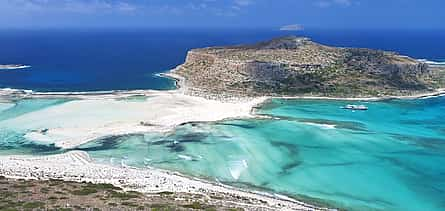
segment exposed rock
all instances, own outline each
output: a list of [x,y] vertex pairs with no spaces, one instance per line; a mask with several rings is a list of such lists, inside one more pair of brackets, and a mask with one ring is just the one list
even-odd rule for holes
[[432,90],[444,86],[444,68],[429,68],[428,64],[419,61],[396,53],[369,49],[330,47],[316,43],[307,38],[290,36],[250,45],[245,45],[221,47],[212,47],[188,51],[186,62],[175,69],[175,73],[185,78],[189,93],[204,92],[208,94],[220,95],[224,94],[246,96],[270,95],[275,96],[311,95],[344,97],[396,95],[404,95]]

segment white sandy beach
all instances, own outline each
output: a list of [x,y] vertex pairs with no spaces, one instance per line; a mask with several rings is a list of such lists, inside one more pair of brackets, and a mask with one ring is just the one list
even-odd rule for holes
[[[45,109],[25,114],[13,119],[5,121],[3,124],[16,127],[23,131],[30,130],[25,137],[31,140],[39,142],[52,143],[59,147],[66,148],[72,148],[101,137],[128,134],[150,132],[166,132],[172,130],[177,126],[184,123],[198,121],[216,121],[231,118],[248,118],[252,117],[251,112],[252,107],[257,104],[263,102],[266,98],[257,98],[248,100],[241,100],[237,102],[224,102],[189,96],[173,92],[161,92],[153,94],[146,94],[147,98],[143,101],[118,100],[119,95],[112,100],[110,96],[103,98],[90,96],[90,99],[76,100],[65,103]],[[45,133],[40,131],[45,129]]]
[[70,181],[101,183],[112,184],[126,189],[148,193],[153,193],[165,191],[189,193],[201,194],[207,196],[212,193],[222,194],[242,197],[248,199],[251,203],[242,205],[257,209],[268,210],[328,210],[326,209],[317,207],[282,196],[256,192],[251,192],[222,185],[209,183],[201,180],[189,178],[175,173],[154,169],[139,169],[127,167],[118,167],[99,164],[93,162],[86,152],[78,151],[72,151],[64,154],[38,157],[26,156],[0,156],[0,175],[12,178],[35,179],[58,179]]

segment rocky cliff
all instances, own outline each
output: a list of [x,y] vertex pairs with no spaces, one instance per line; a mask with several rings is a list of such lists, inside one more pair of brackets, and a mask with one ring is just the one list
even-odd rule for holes
[[432,90],[443,86],[445,82],[443,68],[431,68],[426,64],[405,56],[398,55],[398,53],[367,49],[330,47],[316,43],[307,38],[295,37],[291,36],[276,39],[251,45],[245,45],[196,49],[189,51],[185,63],[176,68],[175,73],[185,78],[188,87],[190,92],[205,92],[209,94],[224,94],[246,96],[268,95],[277,96],[311,95],[317,96],[354,97],[397,95],[404,95]]

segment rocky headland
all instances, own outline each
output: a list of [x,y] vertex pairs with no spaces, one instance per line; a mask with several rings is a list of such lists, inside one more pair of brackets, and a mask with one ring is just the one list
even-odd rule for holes
[[402,96],[431,92],[445,86],[445,66],[430,65],[424,62],[392,52],[360,48],[348,48],[332,47],[316,43],[307,38],[288,36],[254,44],[220,47],[212,47],[189,50],[185,63],[174,69],[172,73],[180,76],[180,80],[185,80],[188,94],[205,93],[206,96],[238,96],[242,97],[251,96],[308,96],[331,97],[369,97]]

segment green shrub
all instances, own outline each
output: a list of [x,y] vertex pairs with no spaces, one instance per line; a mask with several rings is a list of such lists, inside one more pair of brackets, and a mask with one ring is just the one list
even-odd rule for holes
[[23,208],[28,209],[42,208],[46,205],[45,204],[44,202],[37,201],[33,201],[35,202],[28,202],[23,205]]
[[126,200],[134,198],[137,198],[138,196],[137,194],[131,193],[121,192],[111,191],[110,194],[111,197],[114,198],[118,198],[122,200]]
[[202,203],[196,202],[191,203],[193,204],[183,205],[184,208],[199,209],[203,209],[202,205],[200,204]]
[[98,189],[87,187],[83,187],[83,188],[79,190],[75,190],[71,192],[74,195],[88,195],[99,192],[96,190]]

